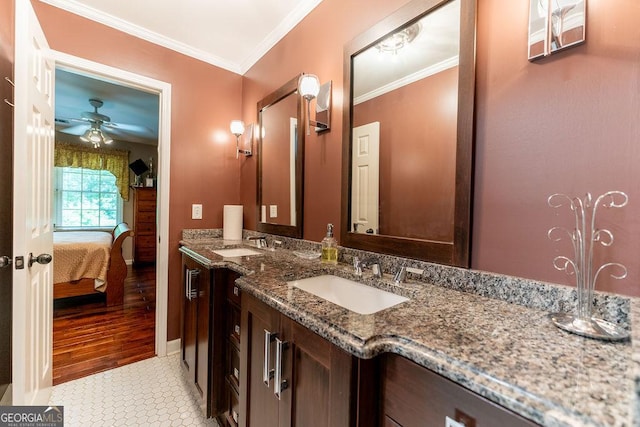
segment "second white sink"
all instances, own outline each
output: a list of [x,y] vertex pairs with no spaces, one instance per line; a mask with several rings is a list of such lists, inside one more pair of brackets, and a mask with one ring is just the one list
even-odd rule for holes
[[229,248],[227,249],[221,249],[213,250],[214,253],[223,257],[236,257],[256,255],[260,255],[262,253],[248,248]]
[[372,314],[409,300],[408,298],[356,282],[341,277],[330,275],[323,275],[314,277],[287,282],[290,285],[315,295],[356,313],[363,314]]

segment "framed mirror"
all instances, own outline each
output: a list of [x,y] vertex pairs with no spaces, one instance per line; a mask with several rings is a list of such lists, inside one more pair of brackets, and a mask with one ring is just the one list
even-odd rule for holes
[[342,189],[341,242],[344,246],[462,267],[469,267],[474,116],[476,0],[413,0],[403,7],[346,45],[344,54],[346,95],[344,112]]
[[268,95],[257,104],[258,118],[258,125],[255,131],[258,143],[257,206],[257,231],[291,237],[302,238],[303,229],[302,224],[304,145],[304,114],[302,101],[297,91],[298,80],[300,76],[296,76],[276,91]]

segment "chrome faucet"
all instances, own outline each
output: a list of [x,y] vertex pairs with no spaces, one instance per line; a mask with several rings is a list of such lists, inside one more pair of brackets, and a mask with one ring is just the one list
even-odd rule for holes
[[256,246],[258,248],[267,248],[268,246],[268,244],[265,236],[256,236],[252,237],[248,237],[247,240],[255,240]]
[[354,271],[356,276],[362,276],[362,268],[370,267],[372,271],[374,277],[378,278],[382,278],[381,268],[378,261],[372,258],[361,260],[357,257],[354,257],[353,260]]

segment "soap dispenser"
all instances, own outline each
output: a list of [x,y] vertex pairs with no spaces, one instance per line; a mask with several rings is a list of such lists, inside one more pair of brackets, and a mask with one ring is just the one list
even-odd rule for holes
[[329,264],[337,264],[338,257],[338,253],[337,242],[333,236],[333,224],[328,224],[326,237],[321,242],[322,247],[321,262]]

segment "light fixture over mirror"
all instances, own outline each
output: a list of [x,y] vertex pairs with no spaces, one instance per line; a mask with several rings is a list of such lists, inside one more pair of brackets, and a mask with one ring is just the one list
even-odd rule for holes
[[[317,133],[330,130],[330,110],[332,81],[320,85],[317,75],[302,73],[298,81],[298,91],[300,95],[305,101],[307,105],[306,124],[306,135],[310,135],[309,127],[314,126]],[[310,108],[312,99],[316,99],[316,112],[315,119],[311,119]]]
[[402,49],[407,46],[416,38],[420,31],[421,27],[419,22],[417,22],[412,25],[394,33],[389,36],[377,44],[376,47],[380,53],[390,53],[395,55]]
[[472,176],[473,130],[475,79],[475,32],[476,0],[412,0],[391,15],[345,45],[344,104],[341,240],[343,246],[463,267],[469,267]]

